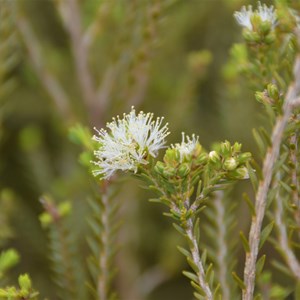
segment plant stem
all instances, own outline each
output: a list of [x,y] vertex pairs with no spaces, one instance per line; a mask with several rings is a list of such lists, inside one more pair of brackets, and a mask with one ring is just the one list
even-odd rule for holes
[[277,226],[279,238],[279,244],[284,258],[286,262],[294,277],[299,281],[300,281],[300,265],[298,261],[289,244],[286,227],[286,223],[284,220],[284,216],[282,200],[278,192],[275,198],[276,205],[277,207],[275,213],[275,221]]
[[243,300],[251,300],[253,297],[255,282],[256,262],[258,254],[261,231],[263,219],[265,214],[267,198],[268,193],[272,178],[274,166],[279,156],[281,143],[284,131],[296,102],[297,96],[300,90],[300,58],[298,54],[295,62],[294,71],[294,81],[289,87],[283,107],[282,115],[278,116],[272,133],[271,144],[267,151],[263,164],[262,179],[259,184],[258,190],[256,195],[255,210],[255,214],[252,218],[249,236],[249,241],[250,251],[246,253],[246,259],[244,271],[244,282],[246,287],[243,291]]
[[193,261],[196,266],[197,266],[198,272],[196,272],[196,274],[198,278],[199,284],[203,291],[205,295],[205,299],[208,300],[212,300],[213,296],[210,288],[205,278],[205,273],[201,260],[199,252],[199,248],[198,245],[197,240],[194,234],[194,224],[192,219],[191,218],[187,220],[185,231],[191,243],[189,243],[189,247],[191,252]]
[[226,236],[225,215],[225,207],[222,202],[222,198],[224,195],[224,191],[217,191],[213,200],[213,204],[215,208],[216,212],[216,220],[218,236],[216,238],[217,243],[218,247],[218,252],[216,257],[219,270],[219,279],[220,285],[222,292],[222,300],[230,300],[230,289],[228,285],[227,278],[228,267],[226,262],[227,260],[228,247],[226,241]]

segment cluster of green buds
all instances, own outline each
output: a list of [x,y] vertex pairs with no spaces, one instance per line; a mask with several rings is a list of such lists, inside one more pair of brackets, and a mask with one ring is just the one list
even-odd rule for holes
[[282,104],[282,100],[280,96],[280,93],[277,86],[274,84],[268,84],[266,89],[262,92],[256,92],[255,95],[257,101],[267,106],[271,106],[275,108],[280,108]]
[[244,7],[239,12],[235,12],[234,16],[239,24],[244,27],[243,35],[245,39],[248,43],[255,44],[270,44],[274,42],[275,38],[274,29],[276,25],[277,16],[273,6],[269,7],[268,8],[265,4],[261,5],[259,1],[257,10],[253,11],[252,6]]
[[[192,138],[186,137],[183,132],[182,142],[174,145],[167,149],[163,159],[163,161],[158,161],[154,168],[155,172],[160,175],[166,179],[170,179],[179,181],[184,178],[195,173],[201,167],[205,165],[208,159],[207,153],[203,149],[199,143],[197,138],[193,135]],[[185,142],[185,137],[187,139]]]
[[37,297],[39,293],[33,290],[31,280],[28,274],[23,274],[25,275],[20,275],[18,279],[19,287],[20,288],[12,287],[8,287],[4,289],[0,289],[0,299],[6,299],[10,300],[10,299],[14,300],[21,299],[37,299]]
[[224,176],[228,179],[245,179],[249,178],[249,174],[246,165],[251,159],[251,153],[247,152],[243,153],[241,151],[241,144],[236,142],[234,145],[231,145],[229,141],[225,141],[225,142],[218,144],[213,151],[209,152],[208,156],[209,158],[209,162],[210,170],[220,172],[224,172]]

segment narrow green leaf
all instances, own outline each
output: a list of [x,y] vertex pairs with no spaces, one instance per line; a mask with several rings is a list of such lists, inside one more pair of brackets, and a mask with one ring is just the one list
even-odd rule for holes
[[205,300],[205,297],[200,295],[201,294],[199,294],[195,292],[194,294],[193,292],[194,297],[198,300]]
[[279,181],[280,184],[283,188],[285,190],[289,193],[293,192],[292,191],[292,189],[289,185],[282,181]]
[[253,129],[252,132],[253,136],[258,147],[259,151],[262,156],[264,156],[264,155],[266,151],[266,146],[259,132],[255,129]]
[[195,283],[197,282],[191,281],[191,284],[194,289],[201,295],[204,296],[205,295],[203,289],[198,285],[200,284]]
[[217,284],[217,285],[214,292],[213,297],[214,300],[221,300],[222,298],[219,292],[220,292],[220,284]]
[[234,279],[240,288],[243,290],[245,289],[245,285],[244,283],[236,273],[237,272],[232,272],[232,275]]
[[173,223],[174,228],[178,231],[181,235],[186,236],[186,234],[183,228],[178,225],[179,224]]
[[205,277],[207,282],[210,282],[211,278],[212,275],[213,277],[213,265],[211,262],[206,271]]
[[190,257],[187,257],[187,261],[188,263],[191,267],[196,274],[198,272],[198,268],[196,264],[194,262]]
[[201,256],[201,260],[203,265],[205,266],[206,264],[207,255],[207,251],[208,250],[204,249]]
[[191,253],[187,250],[179,246],[177,246],[177,248],[183,255],[187,257],[192,258],[191,255]]
[[197,283],[198,281],[198,280],[197,276],[193,273],[186,271],[181,272],[188,278],[193,281]]
[[271,263],[274,267],[286,275],[286,276],[291,277],[292,277],[292,275],[290,271],[286,266],[279,262],[275,260],[274,259]]
[[255,216],[256,215],[255,210],[254,204],[253,203],[249,197],[246,193],[243,193],[243,198],[247,204],[249,209],[251,213],[251,216]]
[[260,250],[271,233],[274,225],[274,221],[273,221],[270,223],[262,230],[261,235],[259,246],[259,248]]
[[249,253],[250,252],[250,248],[249,243],[247,239],[242,231],[241,230],[239,234],[244,248],[244,249],[246,253]]
[[256,274],[258,277],[261,273],[263,269],[265,263],[266,255],[264,255],[260,257],[256,263]]

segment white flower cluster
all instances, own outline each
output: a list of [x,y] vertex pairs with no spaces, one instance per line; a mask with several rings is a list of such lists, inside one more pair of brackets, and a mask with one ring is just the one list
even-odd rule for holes
[[94,175],[101,175],[106,179],[112,176],[117,170],[121,170],[125,171],[130,170],[136,172],[139,165],[149,163],[144,159],[148,154],[154,157],[157,155],[158,150],[162,148],[165,142],[165,137],[169,134],[167,124],[162,127],[163,118],[158,118],[153,121],[153,114],[140,112],[137,116],[133,106],[129,114],[124,114],[122,120],[118,117],[111,122],[106,124],[110,131],[109,133],[105,129],[97,130],[98,135],[93,137],[100,145],[99,149],[94,153],[97,159],[98,160],[93,163],[99,167],[99,169],[94,171]]
[[[172,143],[171,148],[175,149],[179,152],[180,156],[180,162],[181,162],[188,156],[192,154],[195,149],[198,142],[199,137],[197,137],[193,134],[191,139],[189,136],[185,136],[185,134],[186,133],[182,132],[182,142],[180,143],[176,143],[174,146]],[[186,142],[185,140],[186,137]]]
[[251,18],[253,14],[257,14],[261,19],[263,22],[267,21],[271,23],[272,27],[274,27],[276,23],[276,11],[275,11],[273,6],[267,7],[266,3],[262,5],[259,1],[257,10],[253,11],[251,5],[249,5],[247,9],[244,5],[241,10],[241,11],[236,12],[235,11],[234,16],[239,25],[249,29],[249,30],[253,30],[252,24],[251,22]]

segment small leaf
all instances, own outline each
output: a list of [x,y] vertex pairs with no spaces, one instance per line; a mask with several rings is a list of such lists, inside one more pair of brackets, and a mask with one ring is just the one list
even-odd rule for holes
[[245,285],[244,283],[236,273],[237,272],[232,272],[232,275],[234,279],[237,283],[239,287],[243,290],[245,289]]
[[257,145],[259,149],[260,154],[261,154],[263,157],[266,151],[266,146],[259,132],[255,129],[253,129],[252,132],[254,138]]
[[295,294],[295,300],[300,300],[300,281],[298,281],[296,285]]
[[264,255],[260,257],[256,263],[256,274],[258,277],[261,273],[263,269],[265,263],[266,255]]
[[241,230],[239,234],[244,248],[244,249],[246,253],[249,253],[250,252],[250,248],[249,243],[247,239],[242,231]]
[[194,226],[194,235],[196,239],[197,243],[199,243],[200,239],[200,227],[199,222],[200,224],[200,220],[201,219],[197,218]]
[[273,221],[270,223],[262,230],[261,235],[259,246],[259,248],[260,250],[271,233],[274,225],[274,221]]
[[177,248],[183,255],[187,257],[192,258],[191,255],[191,253],[187,250],[179,246],[177,246]]
[[246,193],[243,193],[243,198],[247,204],[249,209],[251,213],[251,216],[255,216],[256,215],[255,210],[254,204],[253,203],[249,197]]
[[193,281],[191,281],[191,284],[194,289],[201,295],[204,296],[205,295],[203,290],[198,284]]
[[279,262],[275,260],[274,260],[271,262],[274,267],[282,272],[286,275],[290,277],[292,277],[292,275],[290,271],[286,266]]
[[187,261],[188,263],[191,267],[196,274],[198,272],[198,268],[196,264],[194,262],[190,257],[187,257]]
[[188,278],[197,283],[198,281],[198,280],[197,276],[193,273],[186,271],[181,272]]
[[183,228],[178,225],[179,224],[173,223],[174,228],[178,231],[181,235],[186,236],[186,234]]

